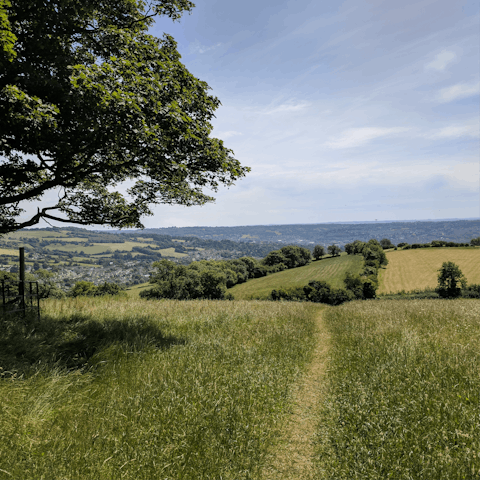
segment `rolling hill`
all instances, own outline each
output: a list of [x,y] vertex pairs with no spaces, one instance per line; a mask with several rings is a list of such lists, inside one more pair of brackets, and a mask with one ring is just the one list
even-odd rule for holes
[[315,261],[305,266],[287,270],[264,277],[256,279],[252,279],[245,283],[236,285],[227,291],[233,295],[235,299],[266,299],[273,289],[296,287],[301,287],[307,284],[311,280],[325,280],[335,287],[343,287],[343,280],[347,271],[354,273],[360,273],[363,263],[363,257],[344,254],[338,257],[330,257]]

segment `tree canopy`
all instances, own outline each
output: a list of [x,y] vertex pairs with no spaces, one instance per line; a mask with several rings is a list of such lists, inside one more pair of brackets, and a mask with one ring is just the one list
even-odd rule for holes
[[444,298],[455,298],[461,296],[461,289],[467,287],[466,279],[463,274],[458,265],[453,262],[449,261],[443,263],[442,266],[438,271],[438,285],[436,290],[439,295]]
[[[37,224],[41,218],[81,224],[104,224],[116,227],[142,227],[141,217],[151,214],[151,204],[200,205],[215,199],[205,193],[205,188],[216,191],[219,186],[229,186],[248,172],[218,138],[211,137],[213,112],[221,105],[218,99],[208,93],[208,85],[191,74],[182,63],[173,38],[167,34],[160,39],[147,33],[155,18],[164,15],[175,21],[195,6],[189,0],[54,0],[0,0],[0,234]],[[20,220],[26,201],[40,202],[43,195],[52,190],[58,193],[58,199],[27,219]]]

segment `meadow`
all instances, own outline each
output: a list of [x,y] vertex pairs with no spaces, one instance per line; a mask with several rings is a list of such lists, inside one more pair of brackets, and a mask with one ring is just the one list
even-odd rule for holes
[[360,273],[363,263],[363,257],[356,255],[348,255],[344,254],[337,257],[327,257],[309,264],[305,266],[287,270],[256,279],[252,279],[242,284],[238,284],[227,290],[233,295],[235,299],[266,299],[273,289],[283,288],[300,287],[307,285],[310,280],[324,280],[331,284],[332,287],[341,288],[345,287],[343,281],[347,272]]
[[452,261],[458,265],[470,284],[480,284],[480,248],[427,248],[391,251],[386,252],[389,263],[385,269],[380,270],[379,278],[380,282],[378,293],[394,293],[402,291],[422,290],[427,288],[434,289],[437,285],[437,276],[443,262]]
[[309,361],[314,345],[314,329],[318,306],[310,304],[273,304],[268,302],[158,301],[134,300],[130,298],[84,298],[45,301],[41,321],[3,323],[0,332],[0,478],[73,480],[108,479],[257,479],[266,451],[274,445],[290,409],[292,388]]
[[326,321],[332,337],[331,360],[328,375],[328,395],[321,407],[317,440],[317,479],[349,480],[354,479],[382,480],[390,478],[397,480],[472,480],[480,478],[480,376],[480,302],[476,300],[406,300],[354,302],[327,310]]

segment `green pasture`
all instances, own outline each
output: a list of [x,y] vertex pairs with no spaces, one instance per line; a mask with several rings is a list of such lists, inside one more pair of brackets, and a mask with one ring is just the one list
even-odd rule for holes
[[53,250],[58,250],[68,252],[78,252],[83,251],[86,255],[91,254],[106,253],[114,251],[131,251],[134,246],[143,247],[147,245],[154,247],[156,245],[153,243],[145,243],[139,242],[127,241],[123,243],[94,243],[93,246],[75,245],[70,245],[52,244],[46,247],[46,249]]
[[292,404],[292,394],[295,383],[308,363],[314,344],[315,319],[319,307],[312,304],[273,304],[269,302],[159,301],[84,297],[75,299],[45,301],[41,321],[30,325],[20,322],[7,323],[0,331],[0,478],[89,480],[216,479],[244,480],[257,478],[268,451],[276,442]]
[[126,293],[131,297],[138,297],[141,291],[152,287],[152,283],[147,282],[146,283],[140,284],[130,287],[126,289]]
[[178,252],[175,252],[175,250],[173,247],[169,247],[171,248],[162,249],[158,251],[164,256],[172,257],[176,258],[180,258],[188,256],[187,254]]
[[227,291],[237,299],[267,298],[273,289],[296,287],[301,287],[307,285],[310,280],[323,280],[329,282],[332,286],[337,288],[344,287],[343,281],[347,272],[360,273],[363,265],[363,257],[356,255],[345,255],[337,257],[327,257],[309,264],[305,266],[287,270],[256,279],[249,280],[245,283],[236,285]]

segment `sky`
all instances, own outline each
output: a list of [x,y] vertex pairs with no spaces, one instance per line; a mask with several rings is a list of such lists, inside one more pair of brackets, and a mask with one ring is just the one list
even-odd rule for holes
[[194,226],[219,226],[459,218],[480,218],[480,6],[477,0],[404,0],[400,2],[373,0],[320,1],[316,0],[197,0],[195,9],[177,22],[161,17],[151,29],[152,34],[161,37],[165,31],[176,39],[183,62],[192,74],[207,82],[223,105],[217,110],[212,136],[222,139],[243,165],[251,167],[251,172],[233,187],[220,189],[216,202],[202,207],[154,206],[155,216],[145,218],[145,227]]
[[251,172],[233,187],[218,191],[216,203],[200,207],[159,206],[144,224],[149,227],[208,225],[215,226],[457,218],[480,218],[480,6],[477,1],[429,0],[402,1],[354,0],[331,2],[303,0],[245,0],[238,2],[219,0],[198,0],[192,12],[176,23],[164,18],[158,21],[150,32],[157,36],[167,33],[175,38],[184,63],[195,76],[207,82],[223,105],[216,112],[213,136],[221,138],[242,164],[251,167]]

